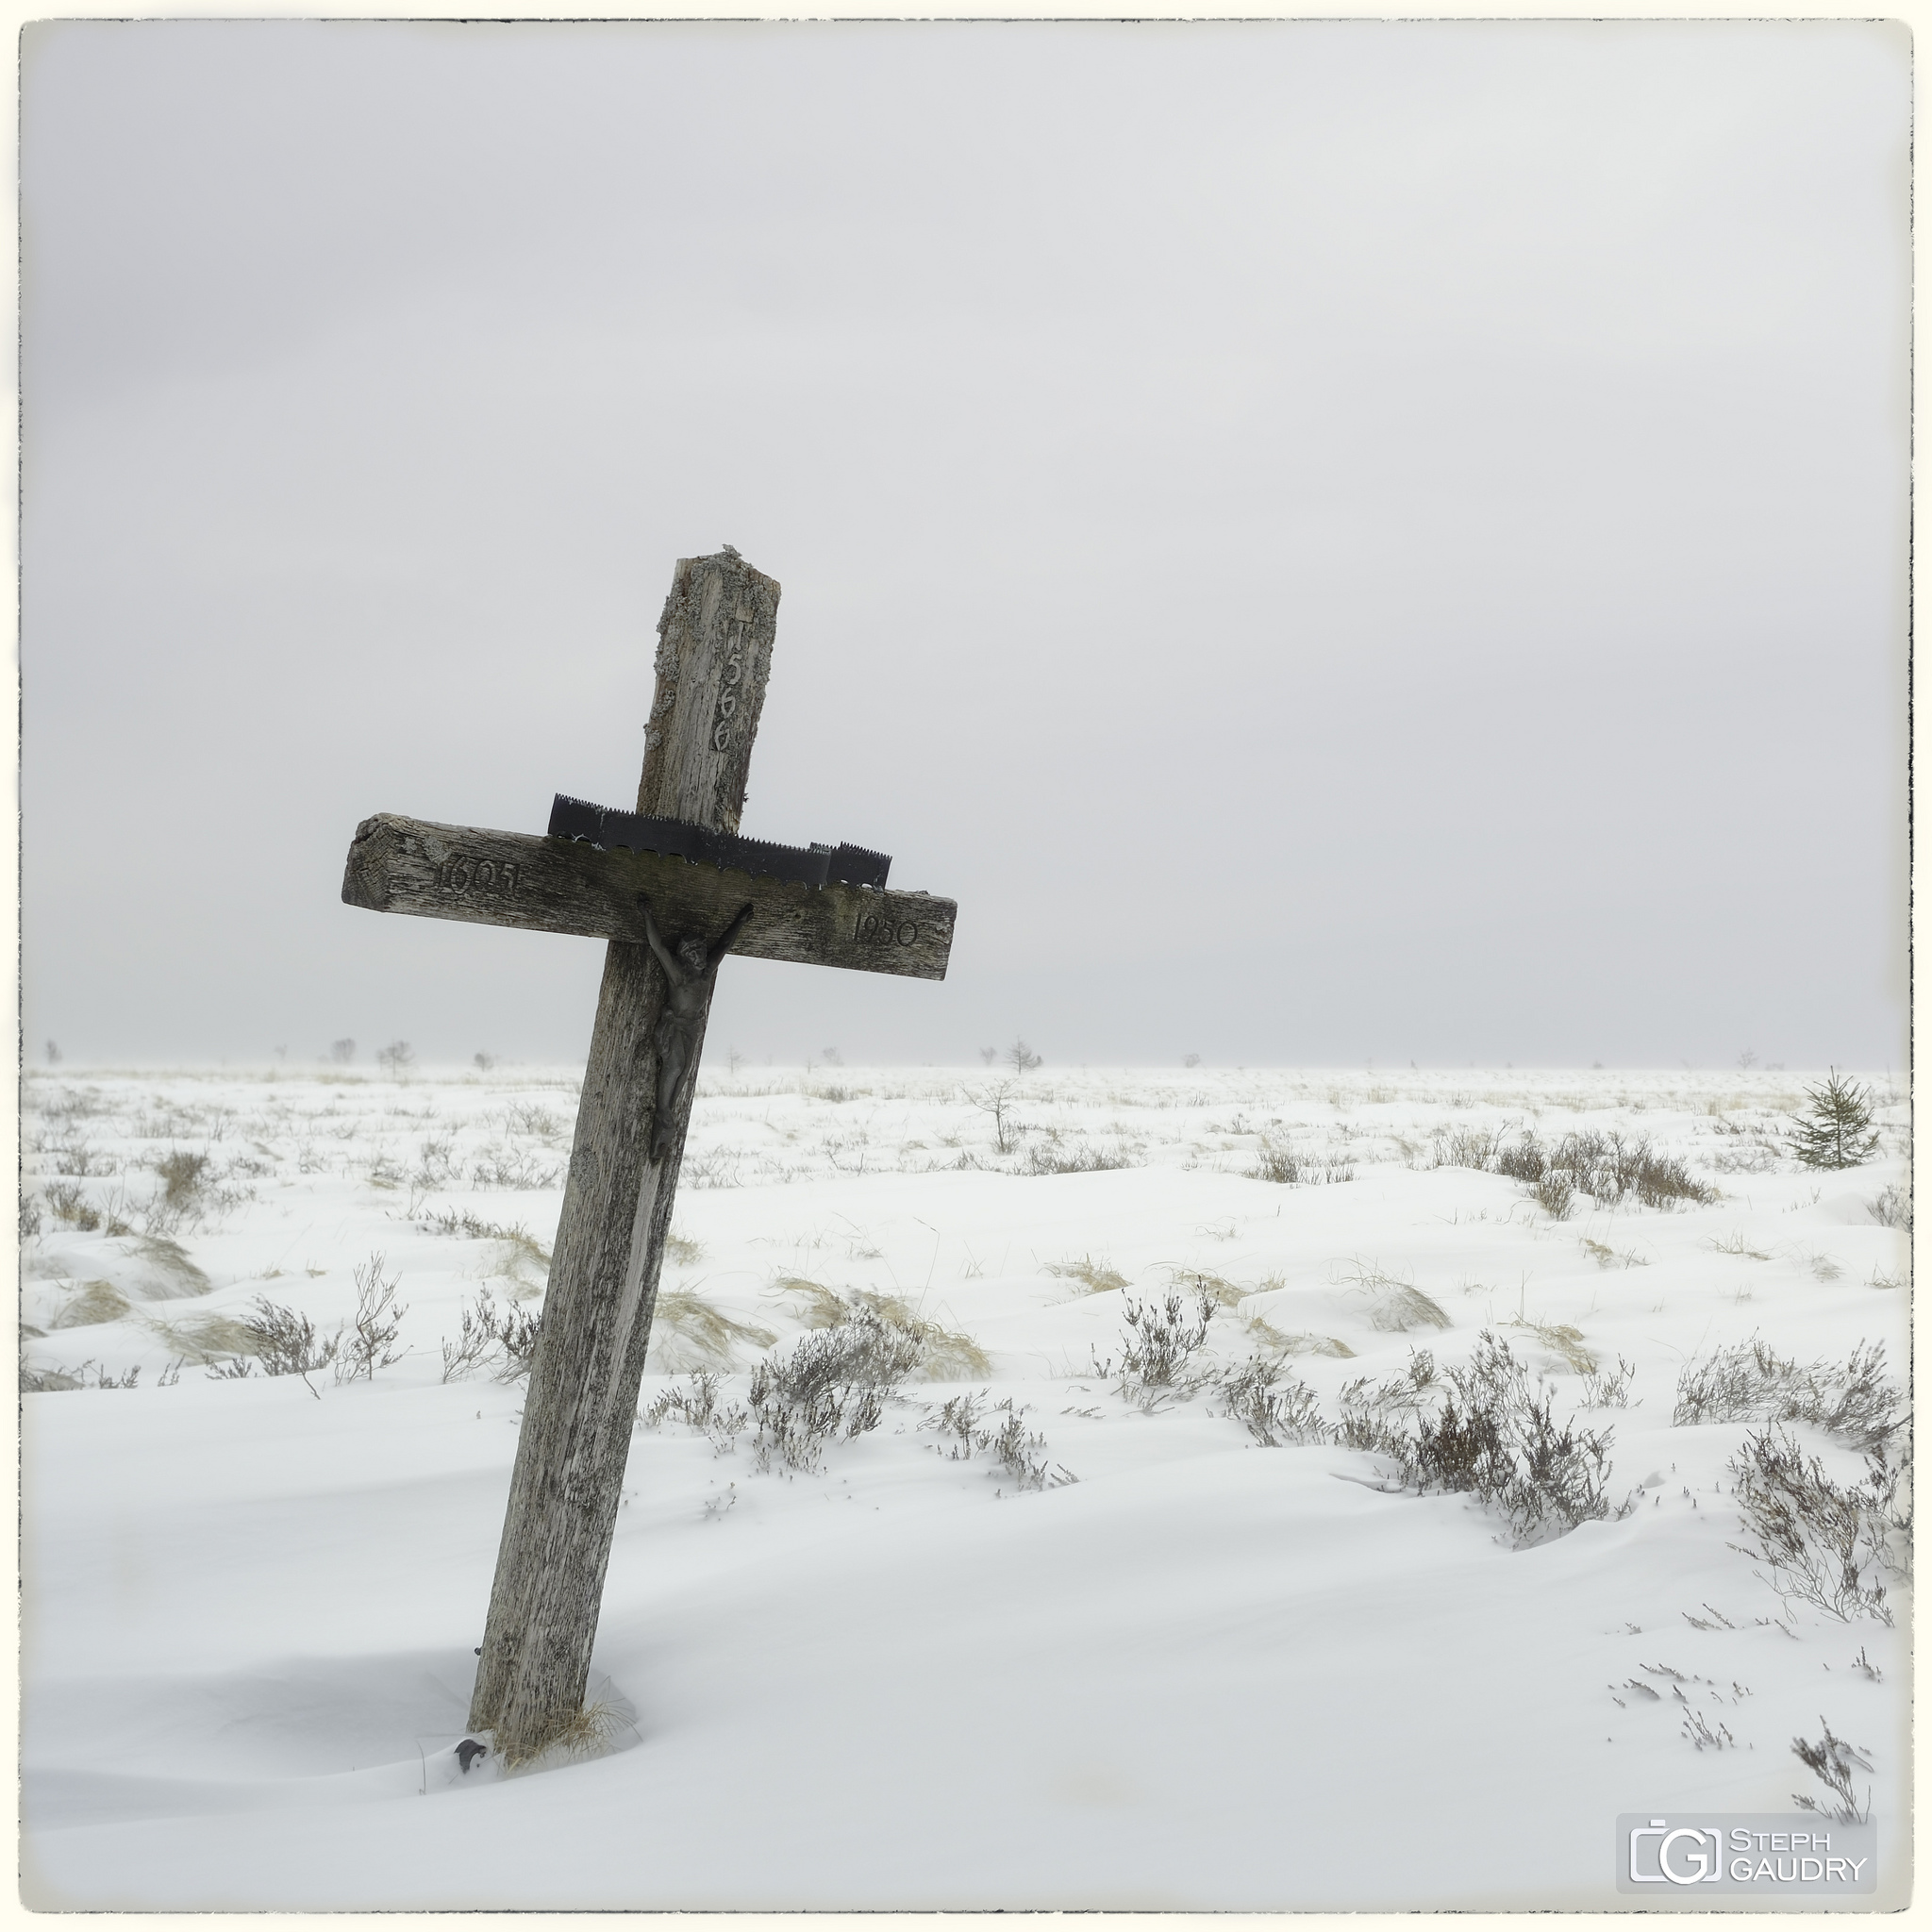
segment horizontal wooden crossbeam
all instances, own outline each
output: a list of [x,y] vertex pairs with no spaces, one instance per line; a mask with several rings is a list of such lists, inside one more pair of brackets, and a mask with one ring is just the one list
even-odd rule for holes
[[348,858],[341,895],[344,903],[368,909],[645,943],[642,900],[647,897],[659,930],[675,941],[690,935],[713,940],[747,902],[754,910],[729,950],[735,955],[939,980],[946,975],[957,902],[924,893],[832,883],[812,887],[652,854],[600,849],[583,841],[441,824],[379,813],[358,825]]

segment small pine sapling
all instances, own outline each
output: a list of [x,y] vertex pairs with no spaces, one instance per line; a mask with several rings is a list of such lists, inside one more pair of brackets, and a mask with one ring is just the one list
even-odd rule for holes
[[1874,1127],[1872,1091],[1840,1074],[1834,1068],[1823,1085],[1807,1090],[1809,1105],[1805,1114],[1792,1117],[1791,1141],[1793,1153],[1803,1165],[1819,1169],[1839,1170],[1859,1165],[1873,1158],[1878,1147],[1878,1135]]

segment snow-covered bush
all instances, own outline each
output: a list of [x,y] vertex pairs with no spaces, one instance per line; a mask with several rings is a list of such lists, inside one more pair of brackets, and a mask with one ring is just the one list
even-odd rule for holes
[[657,1429],[674,1416],[707,1437],[718,1456],[728,1452],[750,1421],[746,1409],[739,1404],[720,1405],[723,1377],[714,1370],[699,1370],[689,1374],[687,1388],[669,1387],[658,1394],[640,1417],[641,1426]]
[[1317,1153],[1263,1133],[1258,1139],[1257,1162],[1252,1177],[1281,1185],[1300,1186],[1333,1184],[1354,1179],[1356,1171],[1355,1162]]
[[[1039,1490],[1069,1484],[1077,1480],[1063,1465],[1050,1465],[1044,1436],[1025,1429],[1024,1419],[1028,1410],[1009,1398],[986,1409],[990,1391],[983,1390],[953,1397],[939,1405],[926,1405],[919,1427],[946,1439],[943,1452],[953,1460],[968,1460],[977,1454],[990,1455],[1009,1483],[1019,1490]],[[991,1419],[1004,1417],[995,1424]]]
[[1843,1622],[1867,1614],[1889,1625],[1893,1622],[1881,1573],[1900,1567],[1891,1546],[1895,1533],[1908,1538],[1908,1524],[1899,1493],[1908,1473],[1889,1462],[1882,1447],[1867,1453],[1865,1477],[1850,1487],[1834,1482],[1817,1455],[1807,1456],[1787,1428],[1774,1424],[1750,1435],[1729,1465],[1744,1531],[1753,1541],[1731,1546],[1764,1566],[1757,1574],[1788,1602],[1802,1602]]
[[1779,1356],[1756,1333],[1746,1341],[1688,1361],[1680,1372],[1673,1426],[1740,1422],[1806,1423],[1840,1437],[1862,1451],[1884,1442],[1900,1424],[1900,1391],[1888,1375],[1884,1344],[1858,1343],[1843,1366],[1819,1360],[1807,1365]]
[[325,1341],[320,1337],[311,1318],[259,1295],[253,1302],[253,1314],[242,1324],[248,1339],[248,1349],[267,1375],[307,1374],[330,1365],[337,1357],[344,1337],[341,1329]]
[[1873,1220],[1883,1225],[1899,1228],[1909,1235],[1912,1229],[1912,1206],[1909,1189],[1895,1182],[1887,1186],[1867,1207]]
[[1419,1492],[1468,1492],[1505,1517],[1520,1543],[1540,1541],[1612,1514],[1607,1492],[1611,1435],[1579,1427],[1574,1417],[1560,1428],[1553,1419],[1554,1391],[1541,1376],[1532,1388],[1526,1367],[1503,1341],[1485,1329],[1468,1364],[1437,1372],[1428,1351],[1413,1356],[1407,1374],[1372,1391],[1362,1378],[1342,1391],[1340,1441],[1381,1455],[1393,1463],[1399,1486]]
[[1199,1292],[1192,1320],[1184,1311],[1183,1296],[1170,1291],[1160,1306],[1124,1298],[1123,1347],[1119,1361],[1094,1359],[1091,1372],[1098,1376],[1115,1378],[1119,1394],[1150,1414],[1174,1399],[1189,1399],[1214,1379],[1212,1371],[1193,1367],[1194,1358],[1205,1345],[1215,1302],[1207,1291]]
[[[1524,1181],[1545,1202],[1560,1192],[1566,1210],[1571,1192],[1583,1192],[1600,1207],[1615,1206],[1632,1193],[1644,1206],[1662,1209],[1685,1201],[1706,1206],[1719,1198],[1717,1190],[1693,1178],[1680,1158],[1657,1153],[1646,1138],[1593,1130],[1567,1135],[1552,1149],[1545,1149],[1532,1131],[1512,1143],[1500,1145],[1491,1158],[1491,1171]],[[1568,1180],[1567,1191],[1553,1175]]]
[[1800,1808],[1827,1815],[1841,1824],[1862,1824],[1869,1819],[1872,1794],[1869,1786],[1862,1806],[1856,1797],[1851,1775],[1854,1767],[1870,1773],[1874,1768],[1866,1749],[1852,1745],[1832,1734],[1828,1722],[1821,1716],[1823,1738],[1816,1745],[1800,1737],[1793,1739],[1792,1752],[1829,1792],[1831,1803],[1823,1805],[1807,1793],[1792,1793],[1793,1801]]
[[1243,1424],[1257,1442],[1270,1447],[1326,1441],[1330,1432],[1321,1414],[1315,1391],[1291,1373],[1283,1384],[1284,1368],[1278,1359],[1257,1355],[1222,1377],[1219,1386],[1225,1416]]
[[753,1447],[758,1468],[764,1472],[777,1463],[805,1474],[817,1471],[825,1445],[838,1439],[850,1440],[879,1426],[885,1396],[919,1363],[920,1341],[871,1309],[860,1308],[835,1326],[806,1334],[787,1355],[766,1357],[752,1374],[749,1414],[758,1426]]
[[454,1342],[446,1339],[441,1341],[442,1383],[460,1380],[493,1360],[496,1380],[509,1382],[528,1375],[541,1330],[541,1315],[513,1306],[500,1311],[486,1291],[478,1291],[474,1307],[461,1310],[459,1336]]

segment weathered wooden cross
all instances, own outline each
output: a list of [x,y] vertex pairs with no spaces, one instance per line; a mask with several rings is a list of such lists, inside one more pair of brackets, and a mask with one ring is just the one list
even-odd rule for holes
[[[957,907],[943,898],[834,880],[817,886],[656,851],[439,824],[379,814],[358,826],[341,893],[355,907],[607,939],[609,942],[469,1722],[511,1762],[536,1755],[572,1722],[582,1704],[717,960],[722,952],[940,980],[946,970]],[[780,587],[726,547],[720,555],[679,560],[662,617],[637,813],[693,828],[682,850],[740,855],[750,847],[705,835],[736,835],[769,668]]]

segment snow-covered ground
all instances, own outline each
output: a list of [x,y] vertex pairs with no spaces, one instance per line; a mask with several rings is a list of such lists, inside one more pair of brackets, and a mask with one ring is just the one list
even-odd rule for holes
[[[1808,1076],[1790,1073],[821,1070],[703,1074],[644,1400],[710,1365],[741,1406],[752,1363],[862,1299],[924,1330],[936,1380],[908,1379],[874,1432],[830,1445],[817,1473],[758,1468],[752,1430],[716,1441],[675,1418],[636,1432],[597,1647],[621,1750],[551,1770],[444,1789],[443,1754],[461,1733],[516,1438],[521,1385],[443,1365],[480,1293],[497,1317],[538,1308],[576,1103],[573,1072],[71,1071],[29,1075],[25,1133],[24,1396],[25,1897],[80,1907],[1612,1907],[1613,1823],[1631,1810],[1791,1811],[1794,1790],[1826,1796],[1790,1750],[1825,1722],[1868,1755],[1885,1902],[1906,1885],[1908,1587],[1890,1583],[1894,1624],[1788,1603],[1753,1574],[1727,1471],[1751,1424],[1672,1424],[1684,1365],[1754,1337],[1803,1365],[1882,1342],[1901,1384],[1908,1362],[1907,1238],[1880,1219],[1907,1190],[1905,1105],[1883,1082],[1879,1157],[1841,1173],[1799,1168],[1780,1138]],[[1390,1493],[1385,1458],[1327,1441],[1263,1447],[1213,1384],[1175,1400],[1120,1377],[1127,1315],[1178,1290],[1212,1309],[1194,1374],[1277,1357],[1334,1421],[1346,1385],[1464,1365],[1487,1330],[1554,1384],[1556,1416],[1610,1435],[1609,1516],[1524,1546],[1467,1495]],[[1551,1214],[1523,1180],[1457,1163],[1496,1132],[1641,1136],[1719,1198]],[[249,1323],[268,1301],[330,1335],[357,1307],[358,1275],[399,1283],[401,1358],[363,1379],[251,1374]],[[985,1449],[949,1457],[936,1407],[979,1390],[1021,1414],[1040,1489]],[[1847,1482],[1862,1466],[1845,1440],[1800,1424],[1796,1434]],[[1619,1363],[1635,1365],[1623,1407],[1585,1406]]]

